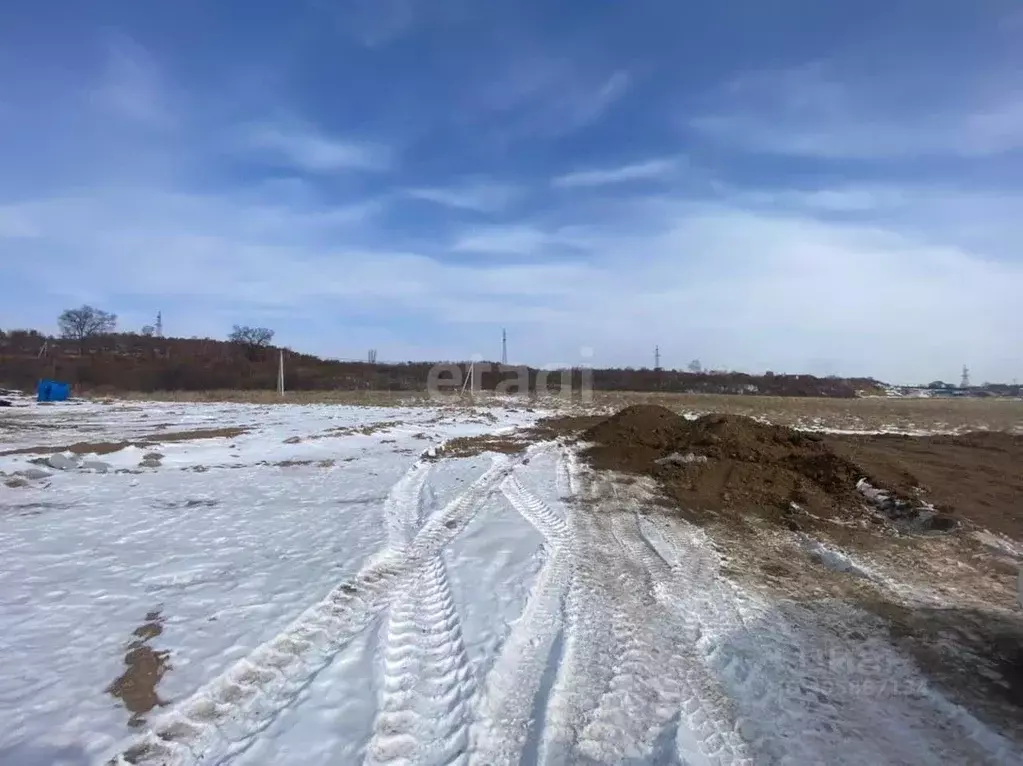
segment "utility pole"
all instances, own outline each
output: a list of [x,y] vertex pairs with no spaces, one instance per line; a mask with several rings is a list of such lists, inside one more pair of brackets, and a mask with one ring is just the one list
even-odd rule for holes
[[278,394],[283,397],[285,392],[284,383],[284,362],[283,349],[281,349],[279,353],[278,387]]

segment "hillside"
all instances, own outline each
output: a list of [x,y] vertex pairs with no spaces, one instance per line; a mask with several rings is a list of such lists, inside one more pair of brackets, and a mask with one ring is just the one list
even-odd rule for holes
[[[30,390],[39,378],[48,377],[72,383],[79,392],[245,389],[274,389],[277,383],[278,347],[254,349],[226,341],[210,339],[161,338],[132,334],[113,334],[92,339],[83,351],[76,342],[50,338],[31,331],[13,331],[0,335],[0,385]],[[592,370],[592,385],[595,390],[650,391],[801,396],[854,397],[858,391],[879,392],[879,382],[869,379],[820,378],[808,375],[751,375],[735,372],[694,373],[669,370],[611,368]],[[294,390],[375,390],[424,391],[434,362],[380,363],[334,361],[286,350],[288,388]],[[479,362],[476,386],[491,391],[503,381],[517,377],[493,363],[490,372]],[[558,390],[561,374],[551,373],[548,384],[551,390]],[[535,390],[538,370],[528,369],[530,390]],[[573,371],[573,387],[580,387],[582,371]]]

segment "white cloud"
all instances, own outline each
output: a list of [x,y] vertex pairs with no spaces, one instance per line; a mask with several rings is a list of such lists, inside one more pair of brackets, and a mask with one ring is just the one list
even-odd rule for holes
[[638,180],[658,179],[673,174],[678,168],[679,162],[674,158],[663,158],[611,168],[595,169],[577,171],[554,178],[551,183],[554,187],[569,188],[598,186],[622,183]]
[[154,59],[146,49],[130,38],[123,35],[111,35],[106,41],[105,49],[106,61],[100,82],[92,94],[95,101],[111,113],[121,118],[152,127],[168,127],[176,122],[173,112],[167,101],[166,88]]
[[688,126],[700,133],[753,151],[834,159],[879,159],[945,155],[969,157],[991,156],[1023,147],[1023,88],[1017,76],[990,75],[1003,81],[978,83],[966,93],[935,91],[933,82],[919,88],[891,73],[871,78],[843,78],[825,64],[813,64],[785,70],[751,74],[729,83],[718,95],[724,106],[685,121]]
[[474,182],[451,187],[429,187],[409,189],[405,192],[410,197],[452,208],[487,213],[499,212],[507,208],[520,194],[520,190],[515,186],[497,183]]
[[380,171],[387,169],[391,163],[391,154],[387,148],[378,144],[346,140],[326,135],[311,127],[293,122],[281,123],[267,123],[250,126],[244,133],[244,147],[300,170],[313,173],[329,173],[345,170]]
[[[441,242],[411,251],[376,244],[384,231],[372,211],[355,204],[338,209],[317,207],[306,200],[244,197],[127,189],[19,204],[5,210],[38,236],[23,241],[24,257],[8,267],[11,278],[32,286],[33,305],[49,306],[52,314],[82,296],[116,312],[122,300],[163,307],[181,333],[223,335],[234,317],[265,316],[278,325],[280,339],[294,348],[338,356],[361,356],[365,343],[335,328],[374,322],[408,350],[429,326],[429,353],[457,359],[499,348],[499,327],[508,326],[515,358],[534,363],[578,363],[580,346],[595,348],[594,364],[649,365],[647,347],[658,343],[669,366],[697,357],[711,366],[872,375],[908,382],[946,377],[965,361],[984,379],[1012,379],[1023,367],[1017,340],[1023,328],[1017,297],[1023,289],[1023,264],[992,259],[987,252],[872,223],[838,223],[814,219],[812,208],[757,207],[737,194],[715,201],[689,202],[666,196],[649,200],[643,216],[610,217],[584,230],[567,225],[522,224],[466,230],[454,249],[494,254],[480,260],[447,259]],[[40,275],[32,264],[42,259],[61,266]],[[401,355],[376,340],[382,359]],[[510,263],[505,256],[525,254],[530,260]]]

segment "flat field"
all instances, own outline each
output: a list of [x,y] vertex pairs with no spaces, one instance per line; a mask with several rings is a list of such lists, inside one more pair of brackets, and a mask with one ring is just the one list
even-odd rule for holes
[[[865,494],[828,516],[799,508],[780,520],[730,494],[727,477],[706,509],[679,505],[700,466],[727,467],[721,442],[706,441],[707,455],[679,456],[671,474],[639,464],[599,468],[579,432],[625,404],[658,402],[690,416],[724,410],[810,429],[960,433],[977,429],[1021,429],[1023,403],[990,401],[820,400],[598,394],[593,404],[488,397],[442,403],[385,395],[359,400],[309,395],[242,403],[214,393],[206,401],[114,401],[14,407],[0,413],[0,761],[25,766],[62,763],[216,764],[422,764],[1019,763],[1023,750],[1023,622],[1015,591],[1023,538],[1013,515],[992,531],[972,491],[951,493],[934,466],[959,451],[987,450],[998,458],[965,464],[1000,490],[980,499],[1001,509],[1019,499],[1011,468],[1017,442],[947,446],[915,438],[901,451],[892,437],[819,434],[803,446],[857,465],[893,491],[924,482],[962,523],[951,532],[919,533],[881,517],[876,497]],[[748,467],[746,477],[785,478]],[[608,440],[638,436],[620,428]]]

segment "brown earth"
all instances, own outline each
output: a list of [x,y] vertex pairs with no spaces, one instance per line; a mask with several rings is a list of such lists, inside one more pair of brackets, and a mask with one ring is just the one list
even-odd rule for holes
[[834,517],[864,504],[855,484],[864,475],[854,463],[834,453],[819,437],[733,415],[706,415],[691,422],[657,405],[637,405],[625,409],[583,433],[581,439],[594,444],[586,453],[594,467],[649,475],[658,480],[670,498],[691,513],[756,512],[781,521],[793,515],[793,503],[817,516]]
[[593,405],[613,412],[632,404],[659,404],[675,411],[699,414],[719,413],[752,416],[777,424],[801,428],[846,429],[856,431],[905,431],[961,432],[985,430],[1023,433],[1023,400],[1004,398],[899,398],[871,397],[851,399],[695,394],[642,393],[637,392],[595,392]]
[[71,452],[75,454],[92,454],[101,455],[110,454],[132,446],[141,448],[152,447],[159,443],[217,438],[233,438],[248,432],[249,428],[237,427],[227,427],[216,429],[203,429],[155,434],[128,441],[106,442],[80,442],[69,445],[33,446],[0,451],[0,456],[27,454],[51,454],[59,452]]
[[169,652],[153,650],[148,644],[150,640],[162,634],[163,618],[158,610],[146,614],[146,621],[135,630],[124,657],[125,671],[105,691],[120,700],[131,714],[128,725],[135,728],[145,723],[144,715],[156,707],[167,704],[157,694],[156,686],[170,667],[168,662]]
[[[871,436],[867,437],[826,436],[763,423],[740,415],[707,415],[690,421],[656,405],[632,405],[584,431],[579,438],[594,445],[585,453],[593,467],[650,476],[659,482],[670,503],[694,519],[753,513],[795,529],[835,520],[884,525],[890,522],[920,531],[948,530],[964,520],[1010,535],[1023,537],[1023,482],[1018,467],[1023,456],[1023,437],[986,433],[928,437]],[[888,491],[900,507],[885,509],[885,516],[870,507],[855,485],[865,477],[873,486]],[[932,515],[921,509],[931,502],[939,512]]]
[[955,514],[989,530],[1023,540],[1023,435],[994,432],[971,432],[966,434],[913,437],[893,435],[829,436],[824,440],[832,450],[860,466],[877,484],[907,495],[914,492],[940,510]]

